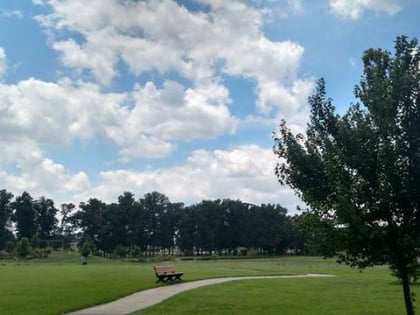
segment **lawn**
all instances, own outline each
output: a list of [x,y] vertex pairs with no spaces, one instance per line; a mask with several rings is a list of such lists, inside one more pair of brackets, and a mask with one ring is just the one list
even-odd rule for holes
[[[337,274],[337,278],[257,280],[234,282],[213,286],[205,287],[178,295],[156,306],[147,309],[137,314],[329,314],[403,314],[403,307],[400,287],[390,275],[388,269],[380,267],[360,273],[347,267],[336,264],[333,260],[308,257],[280,257],[282,258],[235,260],[198,261],[175,262],[176,268],[184,272],[186,281],[215,277],[250,275],[267,275],[317,273]],[[156,287],[152,263],[134,263],[109,260],[91,257],[87,266],[80,266],[76,255],[55,255],[47,260],[18,263],[0,263],[0,314],[43,314],[59,314],[116,299],[139,290]]]
[[[349,269],[343,266],[333,266],[327,267],[321,264],[320,272],[327,270],[338,276],[334,278],[314,278],[259,280],[249,280],[237,282],[232,282],[206,287],[183,293],[157,305],[136,313],[136,315],[167,314],[280,314],[318,314],[322,315],[351,314],[355,315],[366,314],[374,315],[405,314],[400,285],[391,277],[388,269],[381,267],[368,270],[362,273]],[[311,272],[315,272],[317,268],[313,265]],[[289,268],[295,271],[295,266]],[[420,302],[415,305],[420,308]],[[330,265],[326,261],[324,265]],[[299,267],[303,267],[299,262]]]

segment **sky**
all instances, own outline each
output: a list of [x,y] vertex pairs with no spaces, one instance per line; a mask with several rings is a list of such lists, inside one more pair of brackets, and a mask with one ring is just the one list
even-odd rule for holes
[[420,0],[146,0],[142,1],[128,0],[0,0],[0,187],[17,195],[27,190],[35,199],[44,195],[57,203],[87,201],[91,196],[111,203],[125,191],[131,191],[138,199],[148,192],[157,191],[167,195],[172,202],[196,203],[204,199],[232,198],[251,203],[279,203],[293,213],[301,203],[292,190],[279,184],[274,173],[276,158],[272,151],[272,135],[283,118],[295,132],[304,132],[309,115],[307,100],[319,78],[325,78],[328,93],[340,113],[354,101],[353,90],[363,71],[361,58],[365,49],[378,47],[392,51],[397,35],[419,37]]

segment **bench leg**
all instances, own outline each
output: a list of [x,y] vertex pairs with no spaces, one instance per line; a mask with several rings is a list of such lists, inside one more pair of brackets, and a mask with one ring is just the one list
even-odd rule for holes
[[165,276],[159,276],[158,281],[157,279],[156,283],[162,282],[165,283],[167,280]]

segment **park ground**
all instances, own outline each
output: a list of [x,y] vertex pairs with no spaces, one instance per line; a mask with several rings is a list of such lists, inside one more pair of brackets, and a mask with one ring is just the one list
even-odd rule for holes
[[[201,288],[179,294],[159,304],[134,314],[286,314],[372,314],[383,315],[404,313],[404,307],[401,286],[386,266],[370,268],[362,272],[336,263],[334,259],[325,259],[317,257],[303,257],[283,256],[285,257],[249,259],[217,259],[205,261],[174,261],[176,268],[184,272],[184,281],[234,276],[277,275],[320,273],[337,275],[333,278],[314,278],[235,281]],[[44,260],[23,262],[0,262],[0,314],[15,314],[36,315],[61,314],[114,300],[131,293],[163,285],[156,284],[153,269],[153,263],[138,263],[89,257],[89,264],[84,266],[78,265],[78,258],[75,254],[53,253],[50,258]],[[420,287],[416,285],[412,288],[418,293]],[[418,300],[415,305],[419,310],[420,304]]]

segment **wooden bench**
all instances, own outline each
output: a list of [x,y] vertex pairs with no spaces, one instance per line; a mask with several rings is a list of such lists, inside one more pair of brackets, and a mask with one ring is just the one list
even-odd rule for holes
[[155,273],[158,280],[155,282],[157,283],[161,281],[163,282],[167,282],[168,280],[173,281],[177,280],[181,280],[181,276],[183,275],[183,272],[177,272],[175,271],[175,267],[172,265],[163,265],[159,266],[154,266]]

